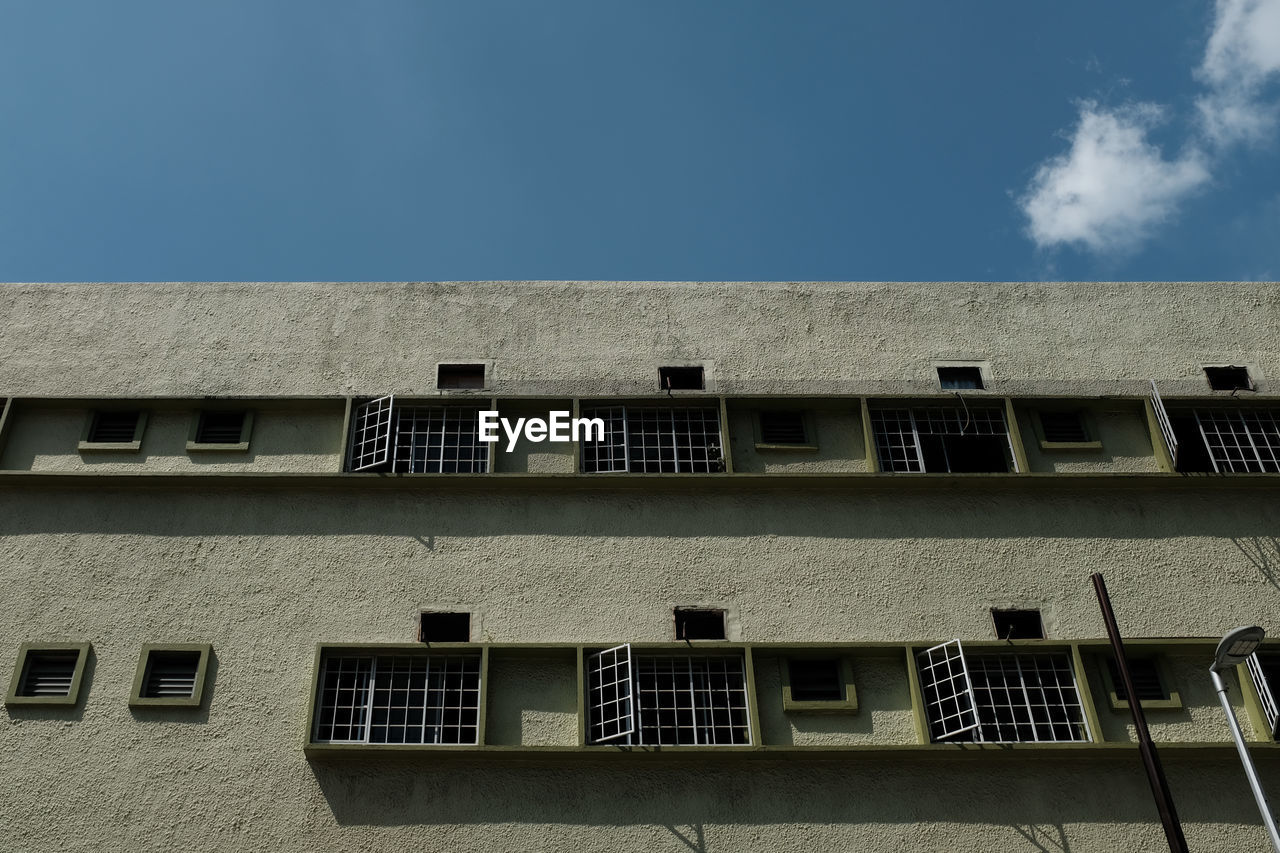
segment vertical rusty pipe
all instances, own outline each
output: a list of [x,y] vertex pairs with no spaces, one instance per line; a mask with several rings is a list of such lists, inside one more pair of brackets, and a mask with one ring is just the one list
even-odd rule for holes
[[1171,853],[1188,853],[1188,848],[1162,766],[1148,730],[1144,714],[1134,686],[1123,644],[1111,605],[1105,582],[1100,573],[1093,573],[1091,578],[1100,606],[1137,733],[1139,750],[1161,820]]

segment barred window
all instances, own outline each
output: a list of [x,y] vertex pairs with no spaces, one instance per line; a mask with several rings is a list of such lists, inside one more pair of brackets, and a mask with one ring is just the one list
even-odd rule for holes
[[1198,408],[1174,413],[1173,421],[1183,453],[1178,465],[1179,471],[1230,473],[1280,473],[1280,408]]
[[392,397],[383,397],[356,407],[353,416],[348,471],[390,471],[398,473],[486,473],[488,469],[489,445],[479,440],[479,406],[414,406],[396,405]]
[[603,441],[583,441],[583,471],[590,473],[708,473],[724,470],[719,411],[710,407],[684,407],[674,408],[613,406],[584,410],[583,418],[600,418],[605,426]]
[[635,655],[633,659],[629,646],[621,646],[592,656],[588,663],[588,727],[590,743],[656,746],[706,746],[751,744],[751,738],[744,658],[740,655],[716,655],[698,656],[655,654]]
[[1001,409],[989,407],[953,407],[931,406],[900,409],[892,408],[872,409],[870,415],[881,470],[888,472],[940,472],[961,473],[1006,472],[1013,470],[1013,455],[1004,414]]
[[478,655],[334,655],[324,658],[319,679],[313,740],[319,743],[424,744],[477,744],[480,690],[480,660]]
[[1277,705],[1277,698],[1280,694],[1280,654],[1272,653],[1255,653],[1247,659],[1247,666],[1269,728],[1274,739],[1280,737],[1280,710]]
[[966,654],[957,640],[920,652],[917,659],[931,737],[933,742],[1088,742],[1090,735],[1070,658],[1066,653],[1020,653]]

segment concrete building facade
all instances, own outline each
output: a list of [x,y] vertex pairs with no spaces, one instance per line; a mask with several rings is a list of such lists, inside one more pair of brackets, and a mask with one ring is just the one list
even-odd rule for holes
[[[1164,843],[1088,576],[1105,575],[1192,850],[1263,850],[1267,844],[1206,671],[1218,636],[1242,623],[1280,631],[1280,296],[1266,283],[767,283],[473,282],[459,283],[1,284],[0,433],[0,672],[10,679],[0,740],[0,850],[736,850],[1014,851],[1162,850]],[[1274,690],[1280,695],[1280,643],[1230,678],[1231,697],[1268,786],[1280,797]],[[512,420],[562,411],[602,422],[601,441],[477,441],[477,413],[491,409]]]

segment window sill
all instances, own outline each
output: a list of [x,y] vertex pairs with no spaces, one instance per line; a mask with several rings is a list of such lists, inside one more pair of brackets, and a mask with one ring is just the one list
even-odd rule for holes
[[1059,442],[1040,440],[1038,445],[1042,451],[1101,451],[1103,446],[1101,441],[1072,442]]
[[771,452],[777,451],[786,452],[817,452],[820,448],[815,444],[780,444],[756,443],[754,446],[756,451]]
[[812,714],[850,714],[857,713],[858,707],[857,700],[794,701],[784,697],[783,706],[784,713]]
[[186,446],[186,452],[219,452],[238,453],[247,452],[249,448],[249,442],[231,443],[202,443],[187,441]]
[[141,440],[130,442],[91,442],[83,441],[79,442],[77,448],[80,453],[140,453]]
[[[1175,691],[1170,694],[1170,699],[1152,700],[1140,700],[1140,707],[1145,711],[1174,711],[1183,709],[1183,704],[1178,693]],[[1131,707],[1127,700],[1118,699],[1115,693],[1110,693],[1108,699],[1108,703],[1111,710],[1117,713],[1128,713]]]

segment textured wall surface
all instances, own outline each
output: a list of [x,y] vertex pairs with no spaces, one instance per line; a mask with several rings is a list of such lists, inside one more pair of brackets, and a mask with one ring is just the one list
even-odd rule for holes
[[1154,377],[1168,392],[1205,390],[1200,364],[1246,362],[1265,383],[1280,376],[1274,333],[1280,325],[1280,291],[1265,283],[732,283],[466,282],[458,283],[308,283],[0,284],[0,317],[5,317],[5,358],[0,361],[0,396],[374,395],[435,393],[435,365],[441,361],[494,359],[495,391],[578,395],[653,392],[658,364],[708,359],[716,390],[728,393],[909,392],[934,389],[933,359],[988,360],[995,390],[1011,393],[1135,393]]
[[[1103,632],[1087,574],[1104,571],[1127,636],[1215,636],[1238,623],[1280,627],[1280,506],[1271,489],[1180,481],[1123,490],[1106,482],[891,481],[818,492],[659,486],[646,490],[435,489],[427,480],[370,486],[249,488],[229,482],[37,485],[0,477],[0,675],[7,675],[23,641],[92,641],[82,703],[73,708],[6,707],[0,731],[0,851],[314,851],[318,850],[1071,851],[1160,851],[1164,842],[1136,755],[1081,761],[1022,755],[763,761],[710,754],[690,764],[562,757],[521,764],[460,760],[309,762],[301,751],[317,642],[413,642],[417,611],[454,605],[483,613],[474,638],[508,643],[668,642],[673,605],[719,602],[733,611],[735,635],[748,642],[991,640],[991,606],[1042,607],[1051,639],[1098,638]],[[78,397],[324,396],[433,393],[437,361],[494,359],[494,393],[653,394],[658,364],[706,360],[712,393],[929,393],[935,359],[986,360],[996,393],[1138,395],[1156,377],[1168,395],[1205,393],[1202,363],[1247,363],[1263,383],[1280,375],[1276,287],[1264,284],[641,284],[637,283],[0,285],[0,395]],[[763,737],[774,744],[912,743],[904,664],[875,655],[854,660],[861,710],[843,719],[780,715],[776,656],[757,660]],[[552,656],[494,660],[488,737],[497,744],[554,745],[577,742],[573,664]],[[1165,762],[1193,850],[1262,850],[1266,842],[1235,759],[1166,751]],[[207,641],[215,649],[203,708],[132,710],[126,704],[142,644]],[[49,471],[134,471],[137,461],[75,454],[85,410],[45,409],[13,423],[3,465]],[[333,461],[341,425],[332,414],[264,415],[255,425],[254,470],[322,470]],[[1225,742],[1226,729],[1197,654],[1168,658],[1185,708],[1150,715],[1162,740]],[[1108,457],[1032,453],[1043,470],[1150,470],[1141,420],[1098,415]],[[143,452],[147,470],[192,471],[201,463],[184,452],[186,414],[160,406]],[[508,464],[551,473],[572,470],[570,454],[525,444]],[[1095,665],[1086,667],[1108,740],[1129,738],[1128,722],[1107,709]],[[823,440],[818,468],[859,458]],[[1266,755],[1261,772],[1270,791],[1280,790],[1280,760]],[[747,448],[753,471],[816,463],[774,461]],[[752,444],[749,418],[734,416],[734,441]]]

